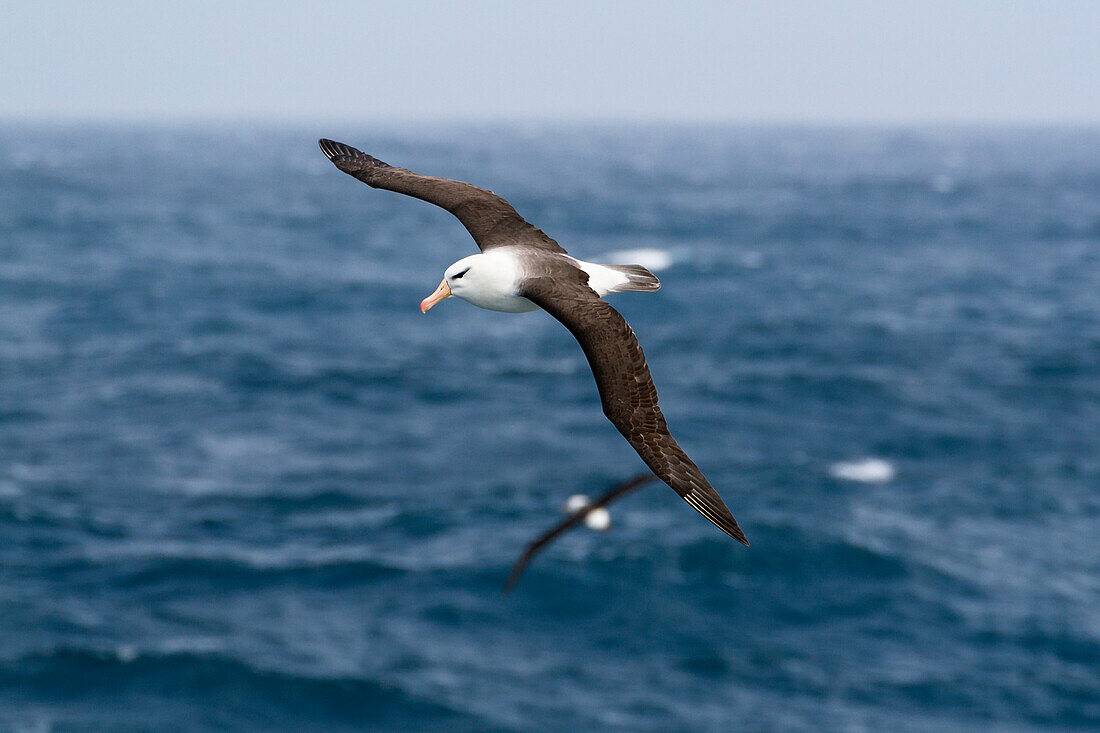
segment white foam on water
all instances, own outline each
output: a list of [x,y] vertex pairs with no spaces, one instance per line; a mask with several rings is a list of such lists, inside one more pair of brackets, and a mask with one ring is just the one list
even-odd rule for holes
[[764,265],[764,257],[762,253],[754,250],[749,250],[742,253],[740,262],[742,266],[748,269],[758,269]]
[[867,483],[884,483],[893,480],[897,473],[893,465],[884,459],[876,458],[867,458],[863,460],[833,463],[829,468],[830,475],[837,479]]
[[14,498],[23,495],[24,491],[19,485],[12,481],[6,480],[0,480],[0,498]]
[[669,252],[655,248],[638,248],[614,251],[605,255],[600,261],[609,264],[621,264],[625,265],[634,264],[643,266],[651,271],[656,272],[667,269],[674,264],[674,258]]
[[930,186],[933,191],[940,194],[946,195],[954,192],[956,185],[955,181],[951,176],[944,174],[937,174],[930,180]]

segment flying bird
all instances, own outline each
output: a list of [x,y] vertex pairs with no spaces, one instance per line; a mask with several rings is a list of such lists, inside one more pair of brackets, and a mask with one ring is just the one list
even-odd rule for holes
[[505,592],[511,591],[518,582],[522,574],[537,553],[558,537],[587,520],[593,513],[603,509],[612,502],[648,483],[656,478],[651,474],[640,474],[615,486],[593,502],[585,502],[580,506],[571,510],[569,516],[564,519],[529,543],[520,557],[513,565],[504,587]]
[[337,168],[371,186],[411,196],[439,206],[459,218],[482,252],[459,260],[446,268],[442,282],[419,306],[423,313],[453,295],[485,309],[514,313],[543,309],[563,324],[580,343],[593,372],[605,415],[637,452],[650,470],[707,519],[740,543],[750,544],[724,502],[669,432],[642,349],[626,320],[602,298],[612,292],[657,290],[661,284],[650,271],[639,265],[611,265],[590,263],[571,257],[557,242],[526,221],[507,201],[491,192],[461,181],[422,175],[390,165],[345,144],[321,138],[319,147]]

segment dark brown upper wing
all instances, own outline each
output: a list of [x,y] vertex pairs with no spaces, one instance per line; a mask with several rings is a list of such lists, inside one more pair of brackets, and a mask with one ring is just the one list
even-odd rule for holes
[[563,263],[524,281],[521,294],[541,307],[563,323],[578,340],[591,366],[606,415],[654,473],[704,516],[733,538],[747,545],[748,541],[725,504],[697,467],[671,436],[658,404],[658,397],[641,348],[630,326],[620,314],[588,287],[586,273]]
[[461,181],[421,175],[402,168],[393,167],[352,147],[326,139],[321,139],[318,146],[339,169],[371,186],[412,196],[444,208],[458,218],[472,236],[482,251],[497,247],[517,244],[557,253],[566,253],[554,240],[522,218],[508,202],[491,192]]

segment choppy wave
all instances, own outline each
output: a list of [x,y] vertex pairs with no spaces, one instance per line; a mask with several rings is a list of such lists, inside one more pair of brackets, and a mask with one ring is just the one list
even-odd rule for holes
[[[605,417],[586,360],[569,332],[544,314],[504,315],[450,300],[423,317],[415,307],[448,263],[473,250],[466,232],[445,211],[361,186],[334,171],[314,145],[322,130],[21,129],[0,127],[0,714],[0,730],[897,730],[1090,730],[1100,713],[1100,585],[1097,375],[1100,371],[1100,136],[1094,130],[966,130],[500,129],[362,131],[358,143],[392,163],[490,186],[582,260],[641,263],[662,273],[659,294],[615,296],[645,349],[670,427],[730,506],[753,545],[733,544],[663,485],[645,487],[614,505],[610,532],[573,531],[539,554],[512,595],[500,593],[511,562],[577,492],[596,497],[643,466]],[[61,169],[45,150],[66,150]]]
[[[261,669],[225,654],[181,651],[169,653],[140,651],[124,646],[113,649],[63,648],[0,663],[0,678],[5,682],[0,698],[41,700],[36,710],[20,715],[0,712],[0,721],[49,729],[75,727],[92,729],[121,728],[169,730],[270,729],[380,730],[415,731],[427,729],[464,731],[509,730],[477,715],[410,693],[395,685],[352,675],[322,677]],[[151,698],[162,701],[154,707],[147,704]]]

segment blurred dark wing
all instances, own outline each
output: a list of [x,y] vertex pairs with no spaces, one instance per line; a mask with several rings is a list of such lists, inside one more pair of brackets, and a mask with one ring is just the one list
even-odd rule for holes
[[622,316],[588,287],[585,272],[561,264],[550,274],[525,280],[521,294],[541,307],[565,325],[579,342],[591,366],[606,415],[654,473],[704,516],[733,538],[747,545],[747,539],[723,501],[696,466],[671,436],[658,404],[658,397],[641,348],[631,328]]
[[643,474],[634,477],[614,487],[591,504],[578,510],[538,537],[527,546],[524,552],[514,564],[505,585],[505,593],[515,587],[524,571],[536,554],[556,538],[581,523],[593,511],[606,505],[656,478],[651,474]]
[[393,167],[352,147],[322,138],[319,143],[321,149],[337,168],[375,188],[385,189],[417,198],[444,208],[458,218],[472,236],[482,251],[496,247],[519,244],[557,253],[566,253],[554,240],[522,218],[507,201],[491,192],[460,181],[417,174],[405,169]]

